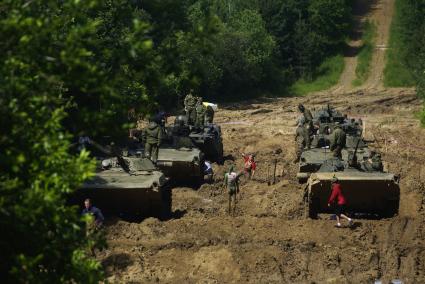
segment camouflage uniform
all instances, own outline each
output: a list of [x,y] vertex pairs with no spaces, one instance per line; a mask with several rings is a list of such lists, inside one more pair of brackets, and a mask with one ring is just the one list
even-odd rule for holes
[[330,148],[332,152],[333,150],[333,156],[342,159],[342,150],[346,145],[346,134],[339,125],[336,125],[332,133],[330,140]]
[[305,120],[304,126],[306,130],[306,137],[308,137],[309,138],[305,140],[306,146],[309,150],[311,146],[311,142],[310,137],[312,135],[313,131],[313,118],[311,113],[310,110],[306,109],[301,103],[298,107],[300,112],[303,114],[304,122]]
[[381,172],[383,171],[383,165],[382,161],[381,156],[380,154],[373,151],[372,151],[369,156],[368,160],[363,163],[363,167],[365,171],[370,172],[378,171]]
[[196,97],[193,96],[192,93],[190,93],[185,97],[184,104],[186,113],[188,120],[188,124],[193,126],[196,120],[196,104],[197,102]]
[[198,98],[198,101],[196,105],[196,118],[195,127],[199,129],[203,129],[204,128],[205,120],[205,108],[202,103],[202,98]]
[[205,113],[205,120],[206,120],[205,122],[209,124],[212,124],[214,119],[214,114],[215,114],[214,110],[211,106],[207,106]]
[[146,138],[145,145],[145,156],[150,159],[154,163],[158,162],[157,161],[158,155],[158,150],[161,143],[162,136],[162,132],[161,128],[156,122],[152,121],[151,121],[146,129],[145,128],[144,134],[145,140]]
[[309,141],[309,137],[307,129],[305,127],[305,119],[301,116],[298,120],[295,139],[296,143],[296,157],[295,162],[298,162],[300,158],[303,151],[307,144],[307,141]]

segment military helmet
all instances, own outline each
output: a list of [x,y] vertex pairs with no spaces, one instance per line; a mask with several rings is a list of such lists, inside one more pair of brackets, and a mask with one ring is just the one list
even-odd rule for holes
[[303,104],[300,103],[298,106],[298,109],[302,112],[304,112],[305,108],[303,105]]

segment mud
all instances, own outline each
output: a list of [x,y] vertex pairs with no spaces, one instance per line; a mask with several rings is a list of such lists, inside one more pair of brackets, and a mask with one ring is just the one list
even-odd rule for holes
[[[222,174],[232,160],[227,160],[223,166],[214,165],[216,180],[214,184],[204,185],[199,189],[173,188],[173,218],[164,222],[151,218],[135,224],[120,219],[110,220],[107,229],[109,248],[97,254],[105,268],[109,282],[146,283],[315,283],[373,283],[377,278],[386,281],[393,279],[401,279],[406,283],[425,283],[425,216],[424,212],[425,174],[425,130],[420,128],[414,113],[421,107],[412,90],[383,90],[379,93],[355,92],[343,95],[318,95],[314,97],[254,101],[247,103],[229,105],[216,114],[217,122],[222,124],[226,156],[235,160],[238,167],[242,167],[241,152],[257,152],[258,168],[255,179],[251,181],[243,180],[235,218],[227,214],[227,194],[221,189]],[[293,135],[296,107],[300,101],[312,109],[331,101],[338,109],[364,119],[367,127],[366,135],[375,141],[372,146],[381,151],[387,167],[393,172],[401,174],[401,201],[399,215],[389,219],[357,219],[353,228],[337,229],[327,215],[323,214],[319,220],[311,220],[303,218],[302,188],[295,180],[296,166],[292,162],[294,155]],[[267,185],[268,170],[277,159],[276,184]]]
[[[406,283],[425,283],[425,130],[421,129],[415,114],[422,106],[412,89],[382,89],[382,77],[383,64],[382,54],[375,54],[371,78],[364,87],[354,89],[350,87],[355,68],[350,65],[335,88],[303,98],[265,99],[223,106],[216,114],[216,122],[222,125],[226,159],[224,166],[214,165],[215,183],[196,190],[181,187],[173,189],[173,218],[162,222],[153,218],[131,223],[118,219],[109,220],[106,228],[109,248],[96,254],[104,267],[108,282],[117,283],[372,283],[379,278],[384,284],[393,279],[400,279]],[[328,215],[322,214],[318,221],[303,218],[302,186],[296,182],[297,166],[291,162],[294,158],[294,135],[297,103],[303,103],[309,108],[316,108],[329,103],[350,116],[362,118],[366,126],[366,139],[375,141],[370,145],[382,153],[386,169],[401,176],[401,197],[399,215],[389,219],[356,219],[354,227],[338,229]],[[255,152],[259,168],[253,181],[242,180],[235,218],[227,214],[227,193],[222,190],[222,175],[233,159],[238,167],[242,168],[241,152]],[[378,27],[379,44],[385,44],[394,0],[371,1],[373,9],[358,13],[361,18],[371,14]],[[275,159],[277,163],[276,183],[268,185]],[[351,64],[355,64],[355,58],[348,56]]]

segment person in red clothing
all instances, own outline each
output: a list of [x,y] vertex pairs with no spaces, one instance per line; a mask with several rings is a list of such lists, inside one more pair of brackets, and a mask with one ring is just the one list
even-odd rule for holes
[[248,154],[242,153],[242,156],[244,160],[244,175],[248,175],[249,179],[252,179],[255,173],[256,169],[256,163],[254,159],[254,155],[252,154]]
[[347,220],[350,227],[352,224],[352,219],[345,215],[346,206],[347,202],[345,197],[343,194],[342,190],[341,185],[335,175],[332,179],[332,183],[331,188],[332,190],[331,195],[328,201],[328,207],[332,207],[330,205],[336,201],[336,208],[335,212],[337,221],[337,225],[336,226],[340,228],[341,224],[340,219],[343,218]]

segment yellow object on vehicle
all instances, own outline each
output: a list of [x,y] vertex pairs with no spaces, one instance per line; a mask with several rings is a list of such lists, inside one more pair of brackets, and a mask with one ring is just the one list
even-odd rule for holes
[[205,107],[210,106],[212,107],[214,111],[217,111],[218,109],[218,105],[213,103],[205,102],[203,102],[203,104]]

